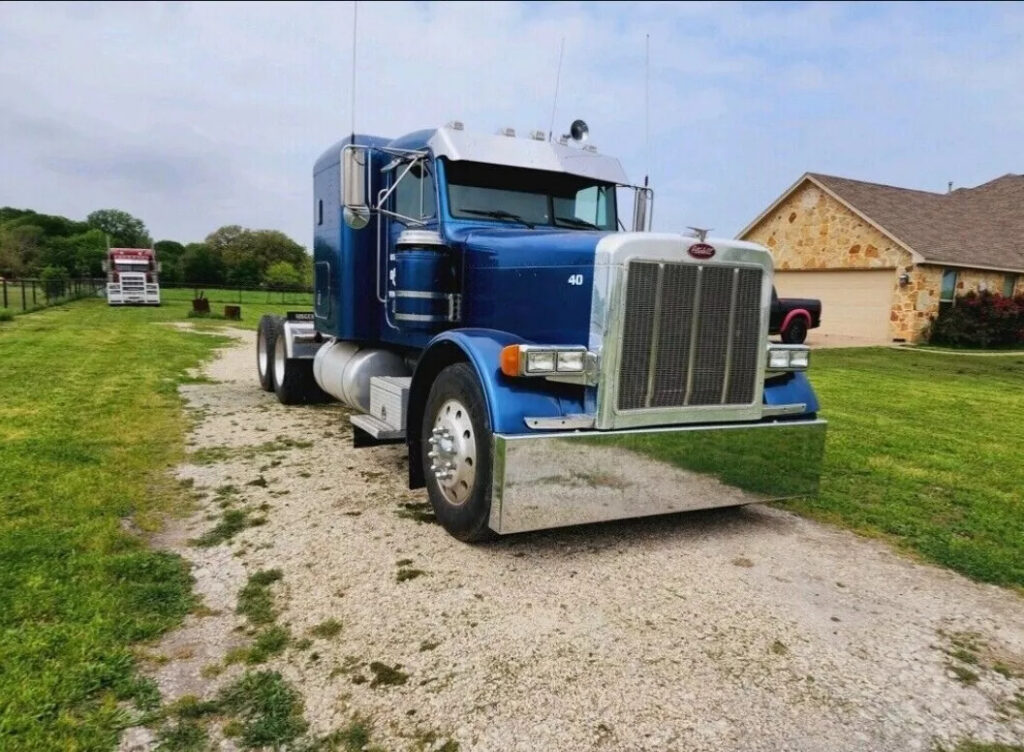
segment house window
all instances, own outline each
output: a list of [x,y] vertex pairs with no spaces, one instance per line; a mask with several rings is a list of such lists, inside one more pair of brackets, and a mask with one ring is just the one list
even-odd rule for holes
[[1013,297],[1015,287],[1019,276],[1015,274],[1007,274],[1004,278],[1003,297]]
[[947,306],[952,304],[956,295],[957,279],[958,274],[956,269],[944,269],[942,277],[942,281],[940,295],[940,307]]

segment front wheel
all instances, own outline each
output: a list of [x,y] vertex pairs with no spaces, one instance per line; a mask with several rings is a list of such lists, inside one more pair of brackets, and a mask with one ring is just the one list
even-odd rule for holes
[[798,316],[793,319],[782,333],[782,342],[789,344],[803,344],[806,338],[808,329],[807,324],[804,318]]
[[421,458],[428,494],[437,519],[449,534],[463,542],[475,542],[494,537],[488,526],[491,503],[491,429],[485,398],[473,368],[468,363],[457,363],[443,369],[431,387],[424,412],[421,434]]

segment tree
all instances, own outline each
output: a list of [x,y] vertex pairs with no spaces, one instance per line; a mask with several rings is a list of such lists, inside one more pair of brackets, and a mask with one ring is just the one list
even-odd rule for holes
[[47,267],[63,269],[67,274],[75,276],[102,276],[102,263],[106,255],[106,235],[98,229],[92,229],[69,237],[55,237],[46,239],[39,262]]
[[45,236],[43,228],[33,225],[19,225],[12,227],[5,225],[0,228],[0,274],[18,276],[35,271],[39,265],[39,258]]
[[143,221],[124,211],[113,209],[96,210],[87,216],[88,225],[104,232],[108,236],[111,247],[139,248],[147,248],[151,246],[152,240]]
[[177,241],[167,240],[161,240],[152,245],[156,252],[158,261],[161,267],[161,280],[170,283],[179,283],[184,281],[184,276],[181,261],[185,251],[185,246]]
[[265,280],[268,269],[277,262],[286,262],[295,270],[303,269],[309,260],[304,248],[279,230],[250,230],[237,225],[228,225],[220,228],[206,237],[206,244],[221,255],[226,269],[228,282],[241,285],[255,285]]
[[211,233],[206,237],[204,243],[226,260],[231,251],[230,249],[238,245],[245,234],[250,232],[238,225],[223,226]]
[[223,284],[225,280],[225,270],[223,260],[215,250],[205,243],[192,243],[187,246],[180,262],[184,281],[191,283],[208,284]]
[[251,287],[258,286],[263,276],[258,259],[249,256],[236,259],[232,265],[226,264],[227,269],[226,278],[228,283],[232,285]]
[[293,265],[285,261],[279,261],[269,266],[263,279],[270,288],[280,289],[298,286],[300,282],[300,274]]
[[41,228],[44,234],[49,237],[67,237],[87,231],[90,227],[87,223],[74,221],[62,216],[41,214],[30,211],[11,210],[9,208],[6,212],[15,212],[16,216],[8,214],[9,218],[4,221],[4,226],[10,229],[22,226],[33,226]]
[[40,275],[45,295],[49,298],[59,297],[63,295],[66,289],[67,279],[67,271],[62,267],[47,266],[42,271]]

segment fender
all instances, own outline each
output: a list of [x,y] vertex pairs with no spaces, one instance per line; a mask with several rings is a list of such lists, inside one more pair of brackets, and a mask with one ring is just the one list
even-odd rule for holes
[[577,386],[557,383],[538,378],[510,379],[500,372],[500,350],[508,344],[529,343],[519,336],[500,330],[467,328],[443,332],[430,341],[418,360],[410,385],[406,424],[406,440],[409,450],[409,489],[415,489],[425,485],[419,458],[421,449],[420,433],[426,401],[433,381],[443,368],[456,362],[469,362],[474,369],[485,397],[491,428],[494,433],[520,434],[531,433],[524,423],[524,417],[554,417],[583,412],[584,388]]
[[784,378],[773,379],[765,383],[763,394],[763,403],[767,405],[777,405],[803,403],[807,406],[804,415],[817,413],[819,408],[818,400],[805,372],[797,371]]
[[809,312],[805,309],[801,308],[797,308],[787,313],[779,329],[780,332],[784,331],[788,326],[794,317],[801,316],[806,320],[807,327],[811,329],[812,322],[812,318]]
[[501,349],[508,344],[531,343],[509,332],[490,329],[459,329],[442,332],[430,342],[420,358],[410,386],[407,436],[417,435],[422,414],[414,423],[413,402],[425,403],[430,384],[441,368],[460,360],[467,361],[474,367],[486,399],[492,432],[514,434],[529,433],[523,419],[527,417],[554,417],[583,412],[583,387],[552,382],[539,378],[510,378],[501,373],[499,365]]

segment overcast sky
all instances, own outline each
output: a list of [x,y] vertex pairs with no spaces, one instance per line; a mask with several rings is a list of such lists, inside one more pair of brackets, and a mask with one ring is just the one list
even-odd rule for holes
[[[357,130],[391,137],[458,118],[470,129],[492,133],[500,126],[549,130],[560,39],[566,43],[554,130],[563,133],[573,118],[584,117],[599,150],[619,157],[631,179],[640,182],[649,169],[656,192],[655,228],[671,232],[696,224],[733,236],[806,170],[927,190],[974,185],[1009,172],[1024,172],[1024,4],[811,4],[689,5],[625,3],[358,3]],[[0,203],[81,218],[96,208],[122,208],[144,219],[155,239],[199,240],[222,224],[281,229],[308,247],[312,232],[311,168],[316,157],[351,128],[352,4],[115,4],[0,3]],[[650,153],[646,150],[644,118],[644,34],[650,34]]]

